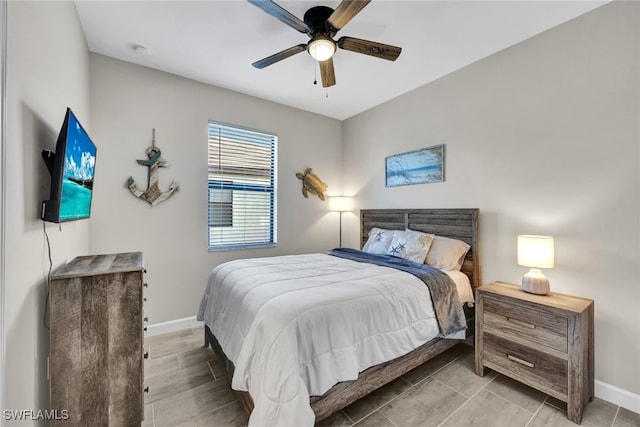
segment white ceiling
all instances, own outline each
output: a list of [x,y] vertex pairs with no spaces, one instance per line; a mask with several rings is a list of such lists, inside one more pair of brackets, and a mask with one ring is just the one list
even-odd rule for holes
[[[374,0],[340,31],[336,38],[346,35],[403,47],[402,53],[395,63],[339,49],[334,58],[337,85],[327,89],[322,88],[316,63],[305,51],[261,70],[250,66],[255,61],[300,43],[306,43],[308,38],[244,0],[182,1],[154,1],[76,0],[76,6],[90,51],[172,73],[220,87],[342,120],[382,103],[602,5],[607,1],[566,0],[558,1],[525,0],[495,1],[424,0],[420,1]],[[335,8],[340,1],[277,1],[278,4],[301,19],[308,8],[319,4]],[[151,55],[141,56],[134,52],[134,45],[146,46]],[[318,85],[313,85],[317,73]]]

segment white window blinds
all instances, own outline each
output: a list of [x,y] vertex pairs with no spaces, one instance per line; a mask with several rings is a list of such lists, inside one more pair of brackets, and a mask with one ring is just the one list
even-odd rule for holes
[[276,244],[276,216],[277,136],[210,121],[208,129],[208,240],[209,250],[272,246]]

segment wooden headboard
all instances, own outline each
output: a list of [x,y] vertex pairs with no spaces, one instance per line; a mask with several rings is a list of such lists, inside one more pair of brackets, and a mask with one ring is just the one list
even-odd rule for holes
[[361,223],[361,248],[366,243],[370,229],[376,227],[386,229],[392,229],[403,230],[407,228],[418,231],[461,240],[472,246],[467,254],[461,270],[468,276],[474,290],[481,285],[480,274],[479,247],[479,209],[365,209],[360,211]]

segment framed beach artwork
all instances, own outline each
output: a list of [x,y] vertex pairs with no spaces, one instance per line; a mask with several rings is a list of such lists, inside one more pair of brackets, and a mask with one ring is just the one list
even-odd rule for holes
[[386,187],[439,182],[444,182],[444,144],[442,144],[413,151],[390,156],[385,159],[385,167]]

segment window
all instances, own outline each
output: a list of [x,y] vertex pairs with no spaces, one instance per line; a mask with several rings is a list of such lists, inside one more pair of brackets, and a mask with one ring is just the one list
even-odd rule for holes
[[272,246],[276,244],[276,188],[276,168],[277,136],[210,121],[208,129],[208,240],[209,250],[229,249]]

